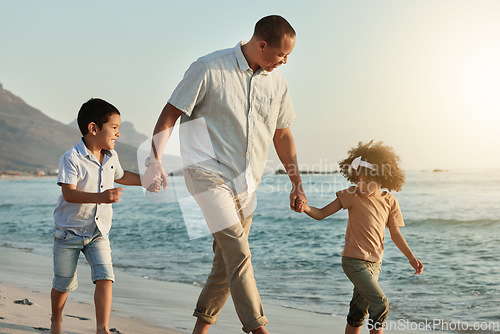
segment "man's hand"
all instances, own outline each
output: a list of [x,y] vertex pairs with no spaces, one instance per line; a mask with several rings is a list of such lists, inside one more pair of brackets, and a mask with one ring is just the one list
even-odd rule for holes
[[120,201],[120,197],[124,194],[121,192],[125,189],[120,187],[121,188],[115,188],[109,189],[101,193],[99,193],[99,203],[115,203]]
[[290,193],[290,208],[295,211],[300,213],[304,212],[307,203],[307,199],[303,190],[301,186],[299,186],[293,185],[293,189]]
[[145,172],[141,177],[142,186],[149,192],[159,192],[163,185],[163,189],[166,189],[168,184],[167,174],[160,163],[153,163],[148,166]]

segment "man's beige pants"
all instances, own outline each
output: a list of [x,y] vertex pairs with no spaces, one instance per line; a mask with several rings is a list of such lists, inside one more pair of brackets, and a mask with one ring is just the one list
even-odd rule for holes
[[187,188],[199,206],[203,214],[214,239],[213,246],[214,253],[213,266],[198,300],[194,315],[207,323],[214,324],[227,299],[231,294],[237,314],[243,326],[243,331],[250,332],[268,323],[266,319],[254,276],[248,239],[255,203],[255,194],[237,194],[228,182],[218,175],[201,169],[191,168],[183,170]]

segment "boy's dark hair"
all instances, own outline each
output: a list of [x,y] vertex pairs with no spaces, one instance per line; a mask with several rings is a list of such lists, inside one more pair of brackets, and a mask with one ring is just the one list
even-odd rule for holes
[[[390,191],[393,190],[400,191],[405,181],[405,176],[404,171],[400,169],[398,163],[400,160],[399,156],[395,153],[393,148],[385,145],[381,142],[375,142],[372,140],[368,143],[359,142],[357,147],[351,148],[348,153],[350,155],[345,159],[339,162],[340,173],[350,182],[356,184],[359,180],[361,175],[365,175],[368,179],[377,183],[382,187]],[[374,170],[361,166],[356,170],[350,167],[353,160],[361,156],[362,160],[367,162],[373,165]]]
[[92,122],[96,123],[99,129],[102,129],[103,124],[107,122],[112,114],[116,114],[120,115],[118,109],[111,104],[101,99],[97,98],[92,98],[81,106],[77,119],[78,126],[83,136],[85,136],[88,132],[88,125]]
[[291,37],[295,37],[296,35],[295,31],[288,21],[282,17],[278,15],[271,15],[265,17],[261,19],[256,23],[254,31],[254,35],[260,38],[268,43],[271,47],[277,47],[281,45],[281,41],[283,36],[287,35]]

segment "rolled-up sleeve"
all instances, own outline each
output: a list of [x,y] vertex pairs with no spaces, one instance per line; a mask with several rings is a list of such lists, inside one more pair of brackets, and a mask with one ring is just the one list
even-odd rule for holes
[[405,226],[403,216],[398,202],[396,198],[392,196],[392,200],[391,207],[387,223],[387,227],[398,227]]
[[59,164],[58,178],[57,183],[58,185],[67,184],[72,184],[76,185],[78,181],[78,177],[79,173],[77,164],[72,157],[72,155],[65,153],[61,158]]
[[188,116],[191,116],[193,110],[198,103],[204,98],[207,88],[207,77],[209,73],[207,66],[203,61],[198,60],[191,64],[191,65],[185,73],[183,78],[177,86],[168,101],[172,105],[183,112]]
[[351,188],[340,191],[339,190],[336,194],[340,201],[343,209],[348,209],[351,207],[353,199],[353,195],[354,195],[352,188]]
[[280,109],[277,120],[276,125],[276,129],[283,129],[288,127],[294,123],[296,118],[292,101],[286,82],[285,83],[283,79],[283,82],[285,89],[281,99]]

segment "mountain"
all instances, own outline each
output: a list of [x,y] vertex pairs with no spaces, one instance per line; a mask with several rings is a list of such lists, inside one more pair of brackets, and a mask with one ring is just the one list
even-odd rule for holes
[[[145,135],[136,131],[133,123],[124,120],[121,124],[119,131],[120,133],[119,142],[135,147],[138,147],[149,138]],[[73,127],[78,128],[77,121],[76,118],[74,121],[68,124],[68,125]]]
[[[20,98],[8,91],[0,84],[0,171],[6,171],[10,170],[27,172],[46,171],[57,170],[60,156],[78,142],[81,137],[79,130],[50,118],[39,110],[28,105]],[[116,147],[123,169],[138,171],[136,148],[123,143],[117,142]]]

